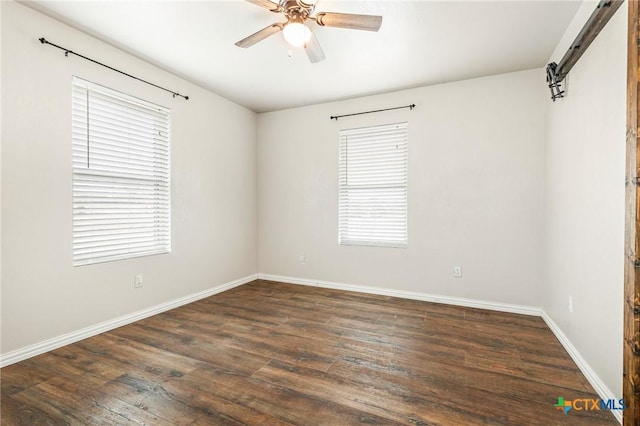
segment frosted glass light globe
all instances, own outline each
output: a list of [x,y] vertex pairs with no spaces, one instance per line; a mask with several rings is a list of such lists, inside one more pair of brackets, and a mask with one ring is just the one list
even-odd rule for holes
[[301,47],[305,45],[309,40],[311,36],[311,32],[309,28],[303,24],[298,22],[290,22],[284,27],[283,32],[284,37],[286,41],[290,44],[295,47]]

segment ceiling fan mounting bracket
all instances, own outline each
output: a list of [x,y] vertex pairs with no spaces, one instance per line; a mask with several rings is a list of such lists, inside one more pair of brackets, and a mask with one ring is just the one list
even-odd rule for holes
[[302,1],[296,0],[282,0],[279,5],[279,8],[283,10],[280,12],[285,15],[290,22],[298,22],[302,23],[306,20],[309,19],[314,9],[314,5],[308,5]]

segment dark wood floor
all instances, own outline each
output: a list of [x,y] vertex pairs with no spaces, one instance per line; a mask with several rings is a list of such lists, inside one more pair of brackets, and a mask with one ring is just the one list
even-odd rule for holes
[[599,398],[540,318],[378,296],[261,281],[255,282],[1,369],[1,421],[2,425],[79,424],[215,425],[220,424],[276,425],[281,424],[312,425],[390,424],[445,425],[503,424],[508,425],[589,425],[617,423],[609,411],[570,411],[566,416],[553,406],[559,396],[569,400],[580,398]]

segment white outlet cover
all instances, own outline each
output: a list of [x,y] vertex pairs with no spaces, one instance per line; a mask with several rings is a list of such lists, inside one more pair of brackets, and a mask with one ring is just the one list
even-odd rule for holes
[[453,273],[454,277],[458,278],[462,277],[462,267],[460,266],[455,266],[453,269]]

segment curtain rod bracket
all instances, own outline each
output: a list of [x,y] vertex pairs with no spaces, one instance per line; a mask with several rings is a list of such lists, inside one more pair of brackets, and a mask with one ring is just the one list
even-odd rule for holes
[[177,96],[181,97],[186,100],[188,100],[190,96],[183,95],[137,77],[90,58],[63,47],[50,42],[43,37],[38,40],[43,44],[47,44],[57,48],[64,51],[65,57],[67,57],[71,54],[75,55],[81,58],[89,61],[134,79],[157,88],[163,90],[172,94],[173,98]]

